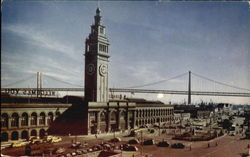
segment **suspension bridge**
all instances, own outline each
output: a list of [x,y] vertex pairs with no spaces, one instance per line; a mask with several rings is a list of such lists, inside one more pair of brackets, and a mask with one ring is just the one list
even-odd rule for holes
[[[188,104],[192,103],[191,102],[191,95],[206,96],[218,96],[241,97],[250,97],[250,89],[239,87],[218,81],[212,79],[189,71],[185,73],[166,79],[154,82],[122,88],[109,88],[109,93],[140,93],[159,94],[159,93],[163,94],[184,95],[188,95]],[[43,91],[50,92],[48,91],[65,92],[84,92],[83,85],[79,85],[56,78],[56,77],[44,74],[42,75],[38,72],[36,76],[34,75],[30,76],[30,77],[19,80],[10,84],[2,85],[1,92],[6,92],[11,94],[15,94],[19,91],[32,91],[38,95],[39,95],[39,91]],[[188,81],[187,90],[179,90],[157,89],[151,89],[148,87],[168,82],[172,80],[180,78],[187,75],[188,75]],[[195,77],[208,82],[212,83],[213,89],[209,91],[203,89],[196,90],[198,89],[193,89],[192,84],[191,78]],[[54,81],[66,84],[72,87],[67,87],[61,88],[63,87],[46,88],[42,87],[43,81],[42,76]],[[13,86],[20,84],[20,83],[29,81],[34,78],[36,78],[36,82],[37,86],[32,88],[14,88]],[[231,91],[225,91],[221,90],[219,91],[217,86],[227,87],[231,89]],[[197,79],[195,82],[197,83]]]

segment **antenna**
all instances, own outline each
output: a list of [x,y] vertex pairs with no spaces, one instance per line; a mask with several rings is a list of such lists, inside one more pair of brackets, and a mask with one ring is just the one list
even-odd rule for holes
[[100,1],[98,0],[97,3],[97,7],[100,8]]

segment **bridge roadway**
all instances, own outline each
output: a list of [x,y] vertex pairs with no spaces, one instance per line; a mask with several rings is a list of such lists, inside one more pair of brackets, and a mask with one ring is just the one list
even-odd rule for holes
[[[167,90],[159,90],[141,89],[134,89],[116,88],[110,88],[109,91],[111,92],[130,93],[152,93],[159,94],[157,93],[167,94],[186,95],[188,95],[188,91]],[[201,91],[191,91],[191,95],[195,95],[214,96],[224,96],[241,97],[250,97],[250,93],[229,92],[219,92]],[[40,90],[47,91],[65,91],[80,92],[84,92],[84,88],[41,88],[43,89],[39,89],[40,92]],[[21,91],[28,90],[37,90],[37,88],[1,88],[1,92],[5,92],[9,90],[17,90]]]

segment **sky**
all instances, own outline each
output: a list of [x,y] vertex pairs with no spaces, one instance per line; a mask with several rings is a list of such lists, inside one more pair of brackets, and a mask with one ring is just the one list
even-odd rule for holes
[[[109,64],[109,88],[124,88],[142,85],[163,80],[167,80],[176,76],[182,76],[156,85],[143,87],[147,89],[188,90],[188,71],[216,81],[243,88],[250,89],[250,7],[248,2],[173,2],[151,1],[100,1],[17,1],[4,1],[2,7],[1,50],[1,87],[35,87],[36,72],[43,72],[43,87],[84,87],[84,42],[90,31],[90,26],[94,21],[95,10],[99,6],[101,10],[102,22],[106,27],[106,33],[110,43],[109,52],[111,57]],[[203,80],[196,75],[192,75],[192,90],[239,92],[249,92],[250,90],[239,90],[219,85],[211,81]],[[193,96],[193,102],[205,101],[250,104],[250,98],[230,97],[223,97]],[[129,94],[129,96],[179,103],[187,100],[187,96],[166,95],[158,94]],[[22,82],[19,80],[27,80]]]

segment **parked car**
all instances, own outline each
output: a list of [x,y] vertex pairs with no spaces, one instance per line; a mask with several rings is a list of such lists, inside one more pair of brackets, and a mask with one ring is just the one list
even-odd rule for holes
[[11,147],[20,147],[25,146],[31,142],[27,141],[25,142],[13,142],[11,145]]
[[94,150],[102,150],[103,148],[104,147],[100,145],[96,145],[91,148]]
[[120,147],[121,150],[124,150],[130,146],[129,144],[121,144]]
[[39,139],[39,137],[35,136],[30,136],[28,140],[31,141],[35,139]]
[[158,143],[157,146],[162,147],[168,147],[170,145],[166,142],[168,141],[162,141]]
[[174,148],[181,148],[179,149],[185,148],[185,145],[181,143],[174,143],[176,144],[172,144],[171,147]]
[[91,148],[87,149],[87,152],[93,152],[93,150],[94,149]]
[[87,154],[89,152],[86,150],[81,150],[82,154]]
[[55,137],[53,137],[51,142],[54,143],[56,143],[62,141],[62,138],[54,136]]
[[126,151],[138,151],[138,148],[135,146],[129,145],[129,146],[124,148],[123,150]]
[[75,152],[71,152],[72,157],[73,156],[77,156],[77,153]]
[[65,148],[61,147],[58,148],[53,151],[55,152],[53,153],[60,154],[64,152],[65,152]]
[[139,144],[139,140],[137,139],[132,139],[127,142],[130,144]]
[[42,139],[45,141],[49,142],[54,143],[62,141],[62,138],[55,136],[54,136],[48,135],[50,136],[46,136]]
[[81,143],[79,142],[75,142],[77,143],[73,143],[71,146],[71,148],[78,149],[81,145]]
[[40,137],[36,136],[30,136],[29,140],[31,144],[36,144],[43,143],[43,141],[44,140],[40,139]]
[[116,137],[112,139],[111,138],[110,142],[120,142],[122,140],[118,137]]
[[71,153],[67,153],[66,156],[67,157],[72,157]]
[[155,143],[153,139],[147,139],[149,140],[145,140],[143,143],[143,145],[154,145]]
[[76,151],[77,155],[82,155],[84,153],[80,150],[78,150]]

